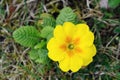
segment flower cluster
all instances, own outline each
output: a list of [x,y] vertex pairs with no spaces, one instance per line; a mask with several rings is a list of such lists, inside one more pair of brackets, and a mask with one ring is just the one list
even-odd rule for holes
[[49,58],[53,60],[54,61],[58,61],[60,69],[65,72],[69,71],[70,69],[73,72],[77,72],[81,67],[86,66],[92,62],[93,61],[93,57],[96,53],[96,49],[94,43],[93,45],[94,39],[94,35],[89,29],[88,25],[84,24],[80,24],[74,25],[74,24],[70,22],[66,22],[62,25],[57,25],[54,30],[54,35],[49,41],[47,45],[47,48],[49,52],[48,53]]

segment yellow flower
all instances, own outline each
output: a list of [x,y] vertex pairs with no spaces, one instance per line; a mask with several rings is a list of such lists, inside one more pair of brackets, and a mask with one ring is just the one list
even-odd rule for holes
[[80,24],[74,25],[73,23],[69,22],[65,22],[62,27],[62,25],[57,25],[55,29],[54,30],[54,35],[49,41],[47,45],[47,48],[49,52],[48,53],[49,58],[53,60],[53,61],[57,61],[59,62],[59,66],[62,71],[66,72],[70,70],[73,72],[77,72],[81,67],[86,66],[93,61],[93,58],[92,58],[96,53],[96,49],[93,43],[94,39],[94,34],[90,31],[88,26],[85,24]]

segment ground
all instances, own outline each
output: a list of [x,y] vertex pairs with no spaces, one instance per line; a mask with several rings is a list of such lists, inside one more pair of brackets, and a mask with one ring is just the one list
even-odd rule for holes
[[[118,5],[114,7],[108,7],[110,6],[104,7],[104,6],[101,8],[100,0],[90,0],[92,1],[86,0],[1,0],[0,3],[0,80],[120,80],[120,34],[119,36],[120,30],[120,6]],[[28,56],[28,51],[31,49],[21,46],[20,44],[16,43],[12,36],[13,32],[21,26],[26,25],[33,25],[35,26],[39,19],[38,16],[43,13],[47,13],[51,14],[55,18],[56,18],[62,8],[67,6],[70,7],[78,16],[79,20],[85,22],[89,25],[92,32],[94,32],[95,37],[95,41],[94,42],[96,46],[97,50],[97,53],[92,63],[88,66],[83,68],[77,72],[75,73],[70,73],[72,72],[65,73],[60,70],[58,68],[56,63],[52,62],[50,63],[52,64],[50,69],[49,70],[45,70],[41,69],[41,64],[37,63]]]

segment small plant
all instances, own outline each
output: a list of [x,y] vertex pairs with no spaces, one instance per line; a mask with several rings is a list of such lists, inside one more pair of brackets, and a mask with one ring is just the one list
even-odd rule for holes
[[[89,29],[89,27],[85,24],[80,24],[79,20],[77,19],[77,15],[73,12],[71,8],[67,7],[66,7],[62,9],[56,20],[49,14],[45,13],[41,14],[40,18],[42,19],[37,22],[37,29],[35,26],[31,26],[27,25],[28,26],[22,26],[18,29],[13,32],[13,36],[16,42],[20,44],[25,47],[30,47],[31,49],[29,52],[29,57],[36,62],[41,64],[42,65],[48,65],[49,68],[51,63],[50,60],[51,59],[60,63],[59,67],[60,67],[62,71],[66,72],[70,70],[73,72],[77,72],[81,67],[86,66],[90,63],[91,63],[93,59],[92,58],[96,53],[96,49],[93,43],[94,39],[94,35],[93,34]],[[63,46],[60,44],[62,50],[63,50],[61,54],[62,56],[60,56],[60,48],[58,51],[57,48],[61,42],[63,43],[64,45]],[[68,41],[64,44],[64,37],[60,38],[63,34],[66,35],[67,40]],[[70,37],[73,37],[73,35],[75,36],[76,34],[75,40]],[[57,25],[58,26],[60,26],[61,29],[58,29]],[[66,56],[62,55],[62,54],[67,53]],[[64,34],[65,31],[68,31],[67,35],[66,33]],[[78,33],[74,34],[71,32],[77,32]],[[59,40],[57,44],[57,42],[58,38]],[[61,28],[63,31],[63,33],[62,33]],[[76,55],[76,57],[72,56],[75,55]],[[68,58],[64,58],[65,57],[70,57]],[[60,25],[63,25],[63,27],[61,26]],[[66,62],[64,61],[69,60]],[[71,64],[74,63],[75,61],[75,64]],[[68,47],[69,49],[69,50],[67,49]],[[65,59],[63,60],[62,60],[63,58]],[[67,27],[64,26],[66,25]],[[78,43],[81,42],[80,44]],[[49,52],[49,57],[48,55]],[[74,53],[76,54],[71,54]],[[57,37],[56,35],[57,33]],[[46,47],[47,45],[47,49]],[[74,47],[74,51],[73,49]],[[75,46],[76,45],[78,46]],[[65,65],[67,66],[64,66]]]
[[108,3],[108,4],[111,8],[115,8],[119,6],[120,2],[120,0],[109,0]]

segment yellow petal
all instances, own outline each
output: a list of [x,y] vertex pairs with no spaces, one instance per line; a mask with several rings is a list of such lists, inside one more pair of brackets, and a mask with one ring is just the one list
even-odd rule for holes
[[57,40],[55,38],[51,38],[47,45],[47,49],[49,50],[48,55],[49,58],[55,61],[59,61],[63,59],[65,54],[64,53],[59,47],[60,45],[59,41],[58,43]]
[[58,52],[60,51],[54,52],[50,52],[52,51],[48,52],[48,57],[54,61],[60,61],[64,59],[64,57],[65,57],[63,52]]
[[96,50],[95,45],[93,45],[89,47],[82,47],[81,50],[82,50],[80,54],[79,52],[79,56],[84,57],[82,58],[87,59],[92,57],[96,54]]
[[[80,44],[79,44],[80,46],[89,46],[90,43],[88,45],[88,42],[87,42],[89,40],[90,37],[89,37],[89,35],[92,36],[90,35],[91,33],[89,34],[90,31],[89,31],[89,27],[86,24],[78,24],[78,25],[76,25],[76,30],[75,32],[73,38],[75,40],[75,39],[79,39],[80,42],[79,42]],[[93,44],[93,42],[91,42]],[[90,41],[89,41],[90,42]],[[87,45],[86,45],[87,44]]]
[[96,48],[94,44],[93,45],[87,48],[87,50],[85,50],[85,53],[89,53],[90,55],[88,56],[93,56],[91,57],[95,56],[96,52]]
[[62,26],[61,25],[57,25],[55,29],[54,30],[54,37],[58,39],[63,40],[65,37],[65,33]]
[[83,66],[87,66],[89,64],[94,60],[92,59],[93,57],[96,53],[96,49],[94,45],[90,46],[92,47],[84,48],[82,48],[82,53],[79,54],[79,57],[80,55],[83,60]]
[[86,66],[90,64],[93,60],[93,58],[89,58],[87,59],[83,59],[83,66]]
[[94,38],[94,34],[90,31],[88,32],[82,37],[81,37],[80,41],[80,45],[84,47],[85,46],[91,46],[93,44]]
[[76,28],[74,24],[70,22],[65,22],[63,25],[64,33],[65,31],[66,36],[70,36],[74,35]]
[[55,38],[51,38],[47,44],[47,49],[49,50],[56,49],[60,49],[60,46],[64,43],[59,39]]
[[79,24],[75,26],[77,27],[77,29],[74,36],[74,40],[76,38],[80,38],[80,42],[81,44],[79,45],[84,46],[91,46],[92,45],[94,40],[94,36],[92,32],[90,31],[88,26],[85,24]]
[[91,46],[92,50],[92,56],[95,56],[97,51],[96,52],[96,48],[94,44]]
[[53,48],[54,48],[54,44],[55,38],[51,38],[47,44],[47,49],[50,50]]
[[83,66],[83,62],[81,58],[82,57],[80,57],[77,55],[72,55],[74,56],[70,57],[70,69],[72,72],[76,72]]
[[89,27],[85,24],[77,24],[76,27],[76,29],[74,37],[76,38],[77,37],[81,37],[85,36],[85,34],[89,31]]
[[69,56],[65,56],[64,60],[59,61],[59,66],[62,71],[67,72],[70,70],[70,60]]

